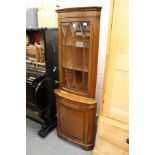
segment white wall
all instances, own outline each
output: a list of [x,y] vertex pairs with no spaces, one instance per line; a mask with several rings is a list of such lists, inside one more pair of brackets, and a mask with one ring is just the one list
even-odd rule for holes
[[101,6],[102,6],[101,18],[100,25],[100,34],[99,45],[98,64],[97,77],[96,94],[96,99],[98,104],[97,108],[97,112],[99,112],[100,102],[101,104],[102,89],[103,85],[104,71],[105,62],[106,54],[107,43],[108,35],[108,26],[109,22],[110,6],[110,0],[102,0]]
[[39,7],[45,5],[55,4],[59,1],[60,7],[61,8],[74,7],[91,6],[102,6],[101,16],[100,27],[100,34],[99,47],[98,62],[97,79],[96,92],[97,108],[97,112],[98,114],[100,103],[101,103],[102,89],[103,84],[104,72],[105,59],[107,43],[108,25],[110,9],[110,0],[75,0],[77,1],[72,0],[27,0],[27,8]]
[[26,8],[34,8],[43,7],[45,5],[52,5],[58,3],[59,0],[26,0]]

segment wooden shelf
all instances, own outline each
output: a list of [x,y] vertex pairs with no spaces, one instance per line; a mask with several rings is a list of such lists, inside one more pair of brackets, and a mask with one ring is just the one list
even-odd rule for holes
[[79,32],[78,31],[74,34],[76,34],[76,36],[84,36],[89,37],[89,32],[87,32],[85,33],[84,31],[85,34],[82,33],[84,32]]
[[88,72],[88,69],[83,69],[79,67],[76,67],[74,68],[70,66],[65,67],[64,65],[63,67],[64,69],[68,69],[82,72]]
[[78,48],[89,48],[89,46],[81,46],[83,45],[79,46],[81,45],[69,44],[62,44],[62,46],[70,46]]
[[78,89],[80,88],[74,88],[70,89],[67,85],[68,84],[64,85],[63,89],[64,87],[64,90],[68,90],[67,89],[71,92],[76,93],[74,94],[78,93],[82,94],[86,94],[88,90],[85,88]]

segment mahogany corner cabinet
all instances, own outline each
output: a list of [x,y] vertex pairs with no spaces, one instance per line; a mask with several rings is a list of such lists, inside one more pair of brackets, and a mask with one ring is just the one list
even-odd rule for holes
[[100,26],[100,17],[101,7],[80,7],[76,8],[71,8],[61,9],[57,10],[58,14],[58,37],[59,59],[59,74],[60,88],[55,90],[56,97],[57,115],[57,133],[59,137],[66,139],[81,146],[84,150],[89,150],[93,149],[94,143],[95,132],[96,104],[95,96],[96,84],[97,64],[98,54],[99,32]]

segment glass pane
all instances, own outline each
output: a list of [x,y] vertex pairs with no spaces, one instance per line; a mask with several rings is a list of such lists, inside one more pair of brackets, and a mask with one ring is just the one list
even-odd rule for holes
[[76,48],[75,55],[75,61],[74,66],[75,70],[82,71],[83,71],[83,49],[81,48]]
[[85,48],[84,50],[84,54],[83,52],[84,56],[83,63],[84,71],[87,71],[88,73],[88,61],[89,55],[88,48]]
[[89,22],[72,22],[70,23],[62,23],[62,59],[63,75],[62,75],[64,80],[63,82],[63,86],[70,89],[81,92],[86,93],[88,88],[88,67],[89,47]]
[[65,81],[64,86],[65,87],[71,89],[75,89],[74,75],[74,70],[70,70],[70,69],[63,68],[63,69],[65,73],[64,75],[65,75],[64,83]]
[[87,72],[75,71],[75,75],[76,85],[76,89],[80,91],[87,92],[88,87],[87,82],[88,84],[88,73]]
[[69,69],[73,69],[73,53],[74,55],[73,50],[74,52],[74,47],[72,46],[66,46],[66,52],[67,50],[66,55],[66,62],[65,67]]
[[87,91],[88,87],[88,72],[84,72],[83,75],[84,86],[83,90],[84,88],[84,91]]

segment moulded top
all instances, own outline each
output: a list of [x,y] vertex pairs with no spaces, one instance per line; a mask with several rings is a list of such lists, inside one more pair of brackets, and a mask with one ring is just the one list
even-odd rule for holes
[[93,6],[91,7],[78,7],[66,8],[55,10],[59,13],[64,12],[69,12],[82,11],[101,11],[102,7],[97,6]]

